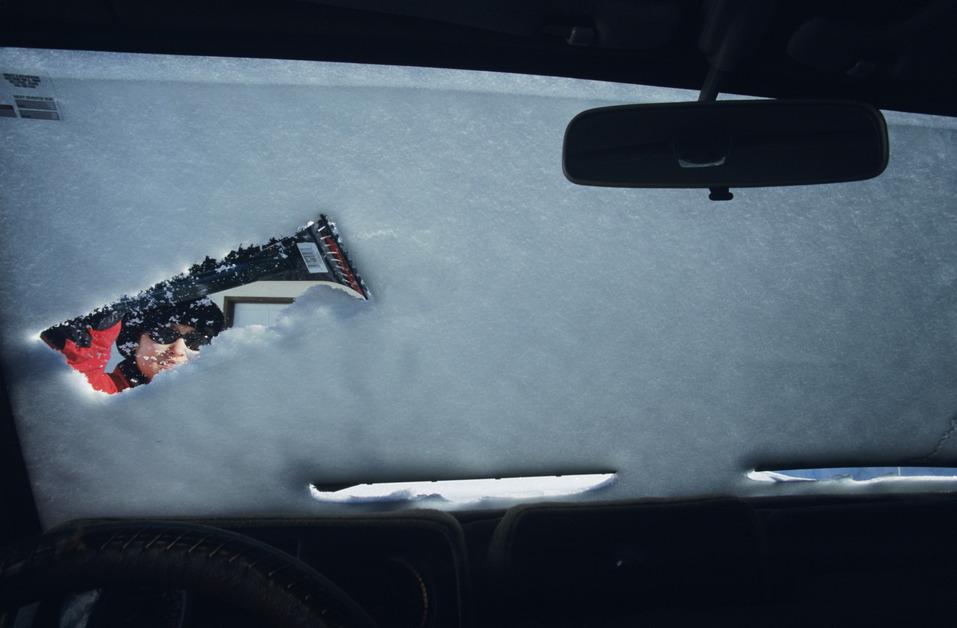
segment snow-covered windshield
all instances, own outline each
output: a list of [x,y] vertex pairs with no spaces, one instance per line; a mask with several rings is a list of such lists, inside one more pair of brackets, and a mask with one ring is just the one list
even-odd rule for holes
[[[575,500],[768,492],[746,474],[760,465],[938,464],[956,451],[950,438],[957,409],[957,206],[957,126],[952,119],[888,113],[892,157],[886,173],[873,181],[815,187],[737,190],[733,202],[714,203],[701,190],[627,190],[575,187],[561,172],[562,133],[569,120],[585,108],[618,103],[691,100],[693,92],[519,75],[320,63],[2,49],[0,115],[0,356],[40,513],[47,525],[79,516],[312,514],[359,507],[347,500],[315,497],[360,484],[570,476],[581,481]],[[221,294],[215,308],[232,312],[212,329],[172,321],[140,331],[157,344],[192,343],[199,357],[113,396],[98,392],[39,337],[43,331],[245,246],[296,234],[322,214],[330,216],[373,298],[365,300],[323,283],[268,281],[251,291]],[[407,505],[443,505],[444,497],[400,493]]]

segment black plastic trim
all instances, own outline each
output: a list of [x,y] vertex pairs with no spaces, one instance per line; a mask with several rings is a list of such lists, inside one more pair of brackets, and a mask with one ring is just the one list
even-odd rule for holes
[[41,526],[37,508],[27,472],[18,434],[2,370],[0,370],[0,546],[21,538],[41,533]]

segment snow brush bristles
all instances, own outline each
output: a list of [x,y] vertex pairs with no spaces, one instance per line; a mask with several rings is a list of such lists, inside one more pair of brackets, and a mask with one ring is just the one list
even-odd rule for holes
[[321,214],[318,220],[310,226],[310,230],[332,275],[334,275],[338,282],[349,287],[365,299],[370,298],[370,292],[349,258],[342,244],[342,240],[334,223],[329,220],[325,215]]

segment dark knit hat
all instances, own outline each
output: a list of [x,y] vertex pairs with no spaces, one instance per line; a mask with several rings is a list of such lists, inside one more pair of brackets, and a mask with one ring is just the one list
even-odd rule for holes
[[127,357],[134,355],[141,336],[144,333],[176,324],[193,326],[197,331],[210,337],[218,335],[225,327],[224,315],[211,299],[205,297],[200,299],[171,304],[164,304],[132,309],[124,316],[121,331],[116,341],[117,347],[122,354]]

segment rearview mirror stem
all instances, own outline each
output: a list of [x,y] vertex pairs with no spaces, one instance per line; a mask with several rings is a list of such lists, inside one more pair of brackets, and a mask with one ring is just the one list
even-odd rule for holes
[[[725,73],[713,66],[711,66],[698,97],[698,102],[707,102],[716,101],[721,81]],[[727,187],[717,187],[713,188],[709,188],[709,199],[713,201],[727,201],[733,199],[733,195]]]
[[712,66],[707,74],[698,98],[698,102],[708,102],[715,101],[717,98],[721,81],[726,73]]

